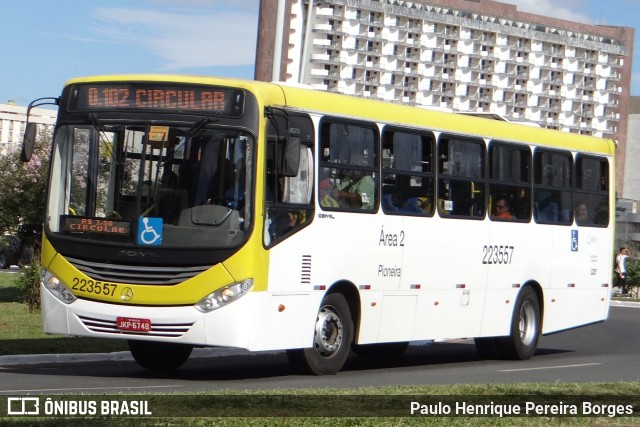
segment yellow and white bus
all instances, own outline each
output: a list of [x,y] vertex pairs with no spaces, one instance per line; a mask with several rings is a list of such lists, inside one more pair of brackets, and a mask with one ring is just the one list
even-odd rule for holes
[[[72,79],[55,102],[59,107],[53,143],[42,255],[43,275],[41,289],[44,324],[46,333],[126,339],[136,361],[148,369],[175,369],[187,360],[193,347],[222,346],[253,350],[287,350],[291,360],[315,374],[334,374],[342,368],[351,349],[360,354],[399,355],[411,341],[474,338],[481,356],[526,359],[535,354],[539,336],[606,320],[609,310],[614,212],[614,142],[593,137],[310,90],[273,83],[201,77],[154,75],[117,75]],[[25,137],[25,158],[33,140],[30,126]]]

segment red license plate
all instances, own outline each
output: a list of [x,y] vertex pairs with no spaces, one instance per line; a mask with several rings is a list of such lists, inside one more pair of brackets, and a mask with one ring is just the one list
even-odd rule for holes
[[116,322],[116,326],[118,330],[134,331],[139,332],[151,332],[151,321],[148,319],[133,318],[123,317],[117,317]]

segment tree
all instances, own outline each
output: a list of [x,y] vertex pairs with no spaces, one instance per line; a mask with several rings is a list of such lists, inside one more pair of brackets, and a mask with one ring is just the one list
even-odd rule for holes
[[0,157],[0,235],[13,234],[21,238],[21,246],[28,245],[38,246],[45,212],[45,197],[51,141],[51,135],[47,132],[43,132],[38,137],[31,161],[27,163],[21,162],[19,150],[13,150],[6,155]]

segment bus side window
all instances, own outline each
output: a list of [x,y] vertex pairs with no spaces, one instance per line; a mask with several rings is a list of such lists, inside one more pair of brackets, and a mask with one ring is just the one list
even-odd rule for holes
[[434,210],[433,147],[435,138],[430,134],[419,134],[406,131],[385,128],[383,140],[382,165],[382,197],[381,204],[384,212],[390,214],[420,215],[429,216],[433,214]]
[[608,185],[609,179],[608,164],[606,159],[589,156],[579,155],[576,158],[576,190],[574,207],[575,209],[575,221],[578,226],[606,226],[609,222],[609,211],[608,206],[609,194]]
[[373,213],[377,209],[378,197],[379,179],[377,175],[378,139],[377,129],[372,124],[358,124],[324,119],[321,125],[321,153],[318,201],[322,209]]
[[546,150],[537,150],[534,154],[534,192],[533,196],[534,202],[534,219],[539,223],[570,225],[573,221],[573,206],[572,170],[573,164],[571,154],[567,152]]
[[484,159],[485,146],[484,141],[476,139],[448,136],[440,136],[438,143],[438,165],[440,176],[438,183],[438,211],[441,216],[480,219],[484,218],[486,209],[485,202]]
[[[531,217],[531,150],[527,147],[520,147],[505,143],[492,141],[489,147],[489,206],[492,220],[504,220],[528,222]],[[508,208],[508,212],[496,212],[497,203]]]

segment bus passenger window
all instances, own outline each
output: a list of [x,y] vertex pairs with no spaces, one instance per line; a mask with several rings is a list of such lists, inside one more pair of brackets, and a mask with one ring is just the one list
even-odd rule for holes
[[608,202],[609,198],[608,183],[609,177],[607,160],[595,157],[579,155],[576,158],[576,186],[575,221],[578,226],[606,226],[609,222],[609,215]]
[[558,151],[536,150],[534,157],[534,219],[539,223],[570,225],[573,219],[572,163],[573,165],[571,154]]
[[438,211],[441,216],[463,217],[478,219],[484,218],[486,209],[485,202],[484,159],[484,142],[480,140],[459,137],[441,136],[438,145],[438,166],[440,174],[438,185]]
[[336,122],[325,119],[321,125],[321,156],[319,182],[322,186],[318,192],[319,198],[318,202],[323,209],[344,210],[358,212],[374,212],[378,203],[377,148],[378,135],[375,127],[371,125]]
[[[531,216],[531,179],[530,175],[531,169],[531,153],[529,147],[521,147],[511,144],[492,141],[489,147],[489,205],[491,209],[491,219],[528,222]],[[506,208],[497,207],[505,204]]]
[[434,192],[433,165],[433,153],[434,137],[430,134],[420,134],[385,128],[383,139],[382,164],[382,197],[381,204],[384,212],[390,214],[419,215],[429,216],[433,214],[434,210],[433,196]]

